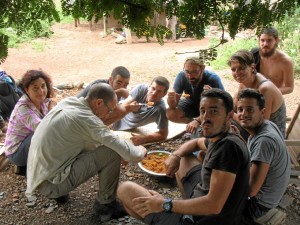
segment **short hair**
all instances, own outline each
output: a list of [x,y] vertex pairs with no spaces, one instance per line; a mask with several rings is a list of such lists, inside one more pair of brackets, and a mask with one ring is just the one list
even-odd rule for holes
[[112,70],[111,75],[111,76],[113,79],[116,78],[117,75],[119,75],[124,78],[130,78],[130,73],[128,69],[123,66],[120,66],[116,67]]
[[23,92],[26,93],[26,89],[29,87],[32,82],[40,78],[41,78],[45,81],[47,88],[47,93],[46,97],[49,98],[51,98],[53,93],[52,82],[52,81],[49,75],[41,70],[28,70],[22,77],[20,81],[19,85]]
[[151,84],[154,82],[157,84],[162,86],[165,87],[166,90],[165,91],[167,92],[169,88],[169,83],[168,79],[162,76],[158,76],[154,78],[151,82]]
[[204,98],[217,98],[222,100],[224,104],[226,111],[227,114],[233,111],[233,99],[231,95],[227,92],[223,90],[217,88],[213,88],[202,92],[200,101]]
[[278,30],[275,28],[271,26],[272,27],[266,27],[262,29],[258,36],[259,37],[263,34],[265,34],[271,36],[272,36],[276,39],[280,38],[279,37]]
[[106,104],[113,100],[114,99],[116,94],[115,93],[113,89],[109,84],[103,83],[93,84],[89,91],[87,95],[86,99],[90,101],[96,99],[102,99],[104,102]]
[[250,51],[244,50],[239,50],[232,55],[227,62],[227,63],[230,67],[232,61],[238,61],[241,65],[246,66],[250,66],[255,63],[253,55]]
[[237,98],[238,102],[240,99],[249,98],[256,99],[257,103],[258,106],[261,111],[264,107],[265,109],[265,99],[264,95],[259,92],[258,90],[249,88],[246,88],[239,91]]
[[200,67],[204,65],[205,65],[203,61],[204,60],[202,60],[198,57],[193,56],[191,57],[186,58],[186,59],[184,63],[184,65],[187,63],[196,64],[200,66]]

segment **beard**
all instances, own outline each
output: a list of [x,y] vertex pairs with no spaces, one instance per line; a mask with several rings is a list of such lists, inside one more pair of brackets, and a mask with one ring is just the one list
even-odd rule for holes
[[209,134],[205,134],[204,135],[203,130],[202,128],[201,135],[202,136],[208,138],[214,138],[223,134],[227,132],[228,131],[227,126],[227,124],[225,120],[223,124],[222,126],[223,127],[221,127],[219,132]]
[[272,56],[275,52],[277,48],[278,44],[275,44],[274,48],[270,49],[269,48],[267,52],[263,52],[261,48],[259,50],[259,54],[263,57],[267,58]]
[[199,82],[200,78],[193,78],[195,79],[190,79],[189,81],[191,85],[196,86]]

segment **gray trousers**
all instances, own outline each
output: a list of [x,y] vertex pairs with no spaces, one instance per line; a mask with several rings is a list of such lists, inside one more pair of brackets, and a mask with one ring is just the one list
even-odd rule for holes
[[78,155],[76,159],[72,165],[70,173],[66,179],[62,183],[54,184],[48,181],[44,181],[37,189],[45,196],[49,198],[56,198],[67,194],[78,186],[86,181],[90,178],[97,174],[99,178],[99,189],[97,195],[97,199],[100,204],[104,204],[109,203],[116,199],[116,191],[119,181],[121,158],[116,152],[104,146],[101,146],[94,150],[85,152]]

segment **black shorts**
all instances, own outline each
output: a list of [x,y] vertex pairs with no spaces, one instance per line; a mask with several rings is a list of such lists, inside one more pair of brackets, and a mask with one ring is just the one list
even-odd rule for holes
[[199,110],[199,104],[194,104],[194,103],[191,99],[183,98],[185,99],[180,99],[178,103],[177,108],[181,109],[184,113],[186,118],[194,118],[199,116],[200,115]]

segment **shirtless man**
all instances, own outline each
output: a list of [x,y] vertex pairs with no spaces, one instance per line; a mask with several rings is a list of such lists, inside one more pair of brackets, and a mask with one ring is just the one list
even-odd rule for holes
[[274,27],[269,27],[264,29],[263,29],[259,36],[259,48],[253,49],[250,51],[253,53],[255,60],[257,73],[258,72],[262,74],[273,82],[279,89],[283,95],[286,94],[292,93],[294,88],[294,68],[293,63],[290,57],[285,53],[277,49],[279,41],[278,32]]

